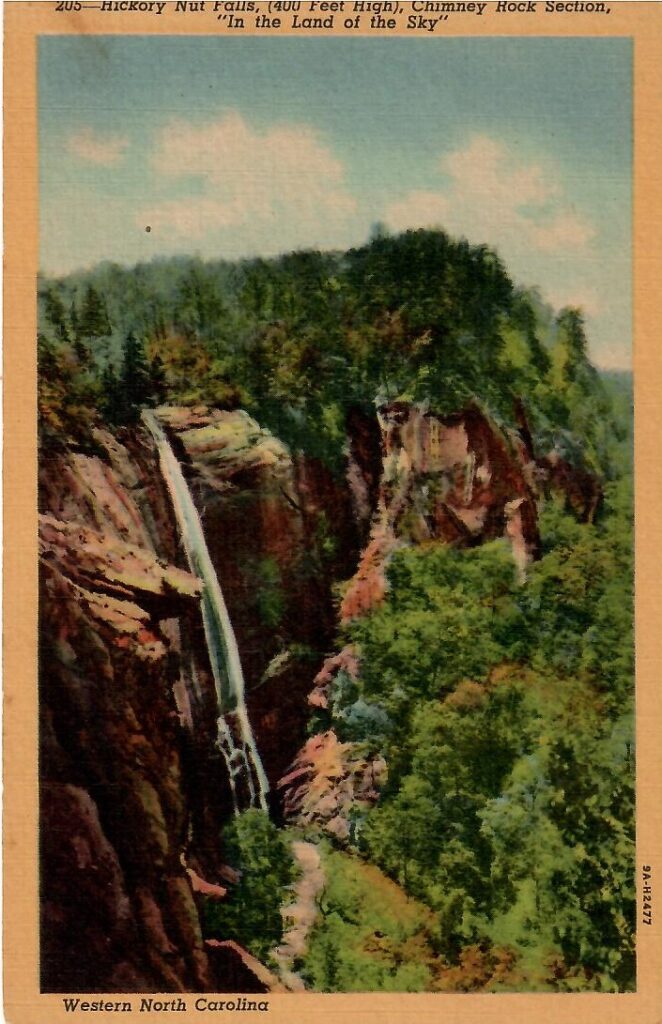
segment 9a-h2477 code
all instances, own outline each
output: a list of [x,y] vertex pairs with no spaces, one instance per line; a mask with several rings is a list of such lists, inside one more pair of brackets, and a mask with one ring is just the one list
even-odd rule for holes
[[652,879],[652,867],[649,865],[643,865],[642,870],[643,885],[642,894],[643,901],[642,910],[642,923],[651,927],[653,919],[653,892],[651,883]]

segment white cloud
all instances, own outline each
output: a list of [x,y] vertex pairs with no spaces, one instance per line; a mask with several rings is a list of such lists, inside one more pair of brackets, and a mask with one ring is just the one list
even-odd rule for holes
[[202,191],[187,197],[160,201],[140,212],[139,220],[174,236],[202,239],[209,231],[248,228],[254,235],[257,229],[268,229],[272,249],[282,249],[284,245],[315,244],[322,229],[325,233],[329,222],[336,227],[335,235],[342,235],[356,210],[356,203],[344,184],[344,166],[309,126],[283,123],[263,129],[255,129],[236,113],[231,113],[217,121],[200,126],[192,126],[182,121],[173,121],[158,134],[152,163],[160,179],[198,178]]
[[558,194],[558,186],[554,181],[546,179],[542,168],[537,164],[518,166],[509,159],[504,145],[486,136],[474,136],[465,148],[453,152],[440,160],[440,169],[449,174],[455,183],[455,191],[460,190],[465,196],[482,197],[486,202],[503,204],[510,209],[515,209],[527,204],[542,204]]
[[527,250],[549,254],[561,254],[569,248],[584,249],[594,234],[593,227],[570,209],[554,173],[540,164],[517,162],[502,143],[481,134],[472,138],[466,146],[439,158],[438,169],[448,182],[437,190],[411,192],[403,198],[392,202],[386,210],[385,221],[395,230],[443,223],[452,233],[465,235],[473,241],[488,242],[500,248],[507,259],[520,256]]
[[531,225],[530,234],[536,248],[544,252],[558,252],[570,249],[584,249],[586,244],[596,235],[592,225],[569,212],[561,212],[550,221],[545,224]]
[[125,153],[129,146],[128,138],[116,135],[106,137],[95,134],[91,129],[85,129],[69,137],[67,145],[68,152],[83,161],[100,166],[115,166],[122,161]]

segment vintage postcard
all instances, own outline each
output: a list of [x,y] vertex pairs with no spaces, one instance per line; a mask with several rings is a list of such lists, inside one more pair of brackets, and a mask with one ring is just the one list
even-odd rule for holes
[[662,359],[657,298],[662,271],[662,5],[648,2],[225,2],[55,2],[5,4],[5,395],[5,1015],[10,1024],[104,1021],[438,1022],[543,1021],[661,1024],[662,1004],[659,626]]

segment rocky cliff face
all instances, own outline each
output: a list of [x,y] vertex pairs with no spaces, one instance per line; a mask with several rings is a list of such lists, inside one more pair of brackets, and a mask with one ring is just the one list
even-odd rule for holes
[[380,408],[378,415],[382,438],[382,471],[376,495],[376,506],[369,541],[342,604],[341,615],[344,621],[365,613],[384,597],[386,582],[384,570],[390,554],[401,544],[439,540],[462,546],[476,545],[503,535],[510,539],[516,562],[522,572],[538,550],[535,462],[519,435],[503,432],[476,404],[451,416],[441,417],[403,402]]
[[172,515],[147,441],[139,431],[125,434],[124,444],[106,432],[97,432],[98,454],[60,453],[42,461],[40,477],[40,560],[41,564],[40,659],[42,854],[42,988],[47,991],[231,991],[238,976],[252,975],[249,991],[265,990],[265,983],[250,972],[251,959],[232,944],[204,942],[199,915],[201,900],[224,897],[221,825],[229,798],[222,760],[214,745],[217,711],[200,629],[199,581],[181,567]]
[[[41,646],[42,956],[42,986],[47,990],[65,991],[180,990],[212,986],[192,890],[183,861],[188,820],[174,689],[179,677],[168,636],[168,621],[197,602],[198,581],[159,555],[140,509],[151,487],[125,449],[107,434],[97,436],[100,456],[69,454],[42,464],[40,550],[41,568]],[[166,512],[154,502],[152,519]]]

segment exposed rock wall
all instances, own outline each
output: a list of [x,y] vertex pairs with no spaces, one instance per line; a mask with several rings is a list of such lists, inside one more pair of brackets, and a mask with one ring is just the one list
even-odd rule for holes
[[444,418],[407,403],[395,403],[378,410],[382,434],[383,464],[371,534],[357,571],[342,601],[341,616],[345,621],[363,614],[383,599],[386,586],[385,569],[390,554],[401,544],[439,540],[462,546],[471,546],[506,535],[511,541],[515,559],[522,572],[539,549],[535,488],[535,466],[519,437],[502,431],[476,404]]
[[367,809],[377,801],[380,788],[386,780],[386,764],[382,757],[367,758],[357,744],[340,742],[333,729],[310,738],[301,749],[287,774],[279,783],[285,795],[285,816],[305,826],[316,825],[340,841],[350,839],[353,814],[359,809]]
[[142,484],[126,453],[111,439],[113,461],[124,464],[124,480],[107,458],[73,454],[42,465],[42,503],[50,511],[41,516],[40,543],[41,574],[40,659],[42,850],[42,985],[46,991],[179,991],[212,987],[197,911],[183,860],[188,820],[174,689],[178,668],[160,623],[197,604],[198,580],[159,556],[131,492]]
[[40,621],[42,987],[47,991],[207,991],[231,989],[236,970],[223,974],[225,961],[203,941],[199,913],[201,898],[222,894],[221,824],[228,799],[224,764],[214,745],[217,709],[205,659],[199,605],[200,582],[181,567],[171,512],[147,441],[139,431],[125,434],[126,446],[105,431],[97,434],[98,455],[63,453],[42,460],[40,479],[41,598]]

